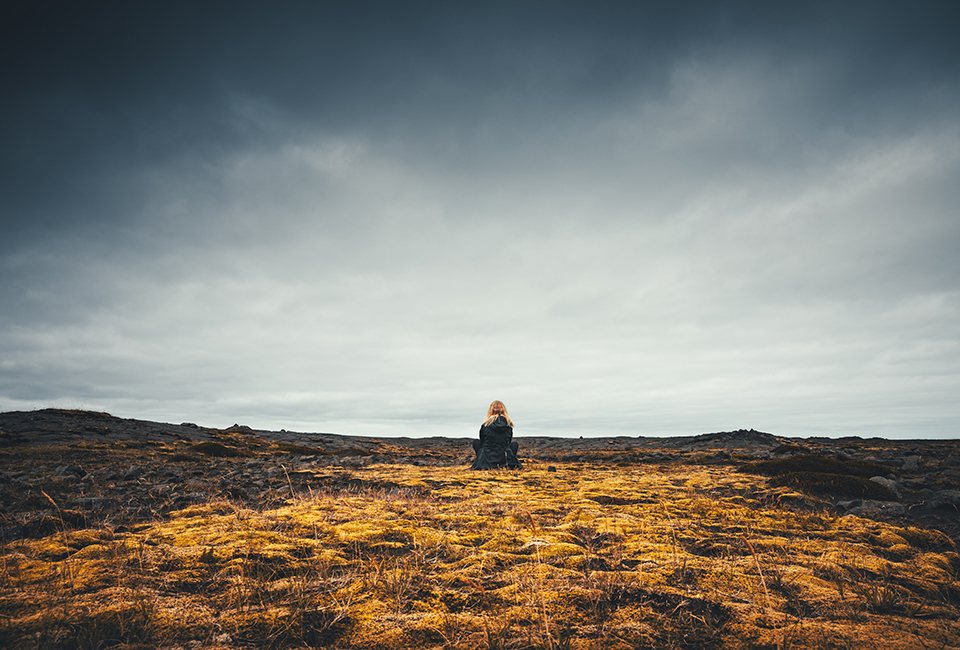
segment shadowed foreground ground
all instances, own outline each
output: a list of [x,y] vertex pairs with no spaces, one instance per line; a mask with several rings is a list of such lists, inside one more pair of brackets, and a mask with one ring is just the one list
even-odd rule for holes
[[[0,554],[0,648],[298,648],[943,648],[960,647],[960,560],[954,540],[942,531],[912,523],[839,516],[826,500],[769,484],[765,477],[737,471],[743,462],[722,456],[709,462],[550,463],[530,462],[524,472],[471,472],[461,467],[379,463],[359,467],[317,466],[280,456],[285,491],[271,490],[273,501],[252,501],[212,493],[175,507],[172,499],[150,516],[128,509],[97,517],[65,506],[68,490],[102,493],[112,486],[72,481],[32,486],[50,514],[4,539]],[[37,448],[22,445],[3,452],[4,467],[118,454],[111,462],[125,466],[149,454],[135,445],[93,449],[84,441],[73,446]],[[215,465],[240,483],[254,456],[215,460],[171,446],[147,447],[170,472],[202,473]]]

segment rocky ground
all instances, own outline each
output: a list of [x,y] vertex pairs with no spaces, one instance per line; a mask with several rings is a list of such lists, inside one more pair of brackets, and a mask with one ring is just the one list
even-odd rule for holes
[[[164,517],[168,512],[213,499],[226,499],[254,509],[274,506],[294,496],[308,496],[317,490],[369,490],[372,482],[364,468],[380,464],[409,464],[425,466],[467,466],[473,457],[469,438],[378,439],[323,433],[257,431],[239,424],[225,429],[211,429],[188,423],[178,425],[117,418],[104,413],[48,409],[0,414],[0,534],[4,540],[40,536],[68,527],[106,526],[121,530],[137,522]],[[529,466],[603,466],[690,464],[730,465],[732,472],[748,461],[810,454],[874,462],[888,471],[870,479],[891,489],[898,496],[896,501],[872,501],[825,494],[792,505],[937,528],[960,543],[960,440],[915,440],[791,438],[748,430],[672,438],[625,437],[583,438],[518,437],[521,459]],[[318,477],[315,470],[331,466],[343,471]],[[391,490],[397,486],[376,484],[375,489]]]

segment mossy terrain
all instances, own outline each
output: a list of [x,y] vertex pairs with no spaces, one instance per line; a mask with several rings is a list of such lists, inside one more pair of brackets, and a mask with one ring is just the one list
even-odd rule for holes
[[734,472],[731,465],[650,464],[623,466],[556,463],[555,472],[531,462],[523,472],[471,472],[463,468],[377,464],[351,470],[331,467],[314,469],[308,482],[276,507],[253,509],[223,498],[197,504],[121,529],[104,522],[88,528],[57,513],[46,535],[3,542],[0,554],[0,648],[23,648],[471,648],[946,648],[960,646],[960,557],[952,540],[938,531],[837,515],[789,486],[771,486],[760,476]]
[[806,454],[798,456],[774,460],[748,462],[741,466],[741,470],[768,476],[779,476],[791,473],[800,472],[841,475],[868,478],[889,473],[887,469],[874,463],[856,460],[842,460],[814,454]]

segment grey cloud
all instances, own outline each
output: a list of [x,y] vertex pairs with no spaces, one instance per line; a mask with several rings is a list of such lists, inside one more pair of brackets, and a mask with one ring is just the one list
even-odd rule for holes
[[3,74],[20,92],[1,112],[2,219],[9,236],[1,253],[0,408],[77,400],[143,417],[213,420],[250,418],[253,425],[383,434],[464,433],[473,412],[495,397],[505,400],[530,433],[688,433],[743,425],[786,433],[951,435],[959,416],[950,396],[958,381],[956,176],[958,171],[957,47],[949,36],[950,5],[931,3],[908,15],[896,5],[809,5],[783,10],[748,3],[724,10],[708,4],[652,12],[630,4],[589,10],[578,4],[489,5],[482,7],[328,4],[318,5],[113,8],[70,19],[42,37],[6,40],[5,53],[22,46],[21,68]]

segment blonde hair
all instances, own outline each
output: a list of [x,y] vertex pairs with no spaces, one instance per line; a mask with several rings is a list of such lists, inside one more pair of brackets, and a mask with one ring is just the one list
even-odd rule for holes
[[500,416],[504,417],[511,428],[515,425],[508,414],[504,403],[498,400],[494,400],[490,405],[488,409],[487,416],[483,424],[486,425],[491,423]]

